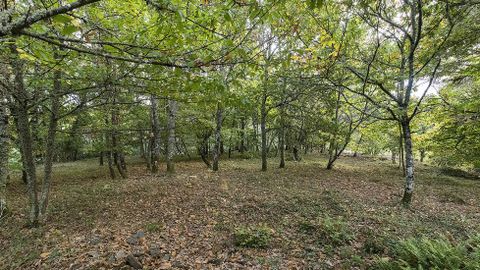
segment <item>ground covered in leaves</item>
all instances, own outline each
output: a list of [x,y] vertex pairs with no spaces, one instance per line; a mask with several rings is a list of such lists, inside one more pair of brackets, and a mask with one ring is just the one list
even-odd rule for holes
[[108,179],[106,168],[98,166],[95,161],[57,164],[48,217],[41,228],[25,229],[27,199],[24,186],[18,178],[7,186],[12,214],[0,223],[0,269],[130,269],[134,267],[146,269],[368,269],[377,258],[388,258],[389,242],[410,237],[435,237],[442,235],[453,241],[460,241],[479,229],[480,211],[480,181],[470,180],[445,175],[437,168],[419,165],[417,169],[417,187],[412,207],[406,210],[400,204],[403,182],[401,171],[388,161],[345,157],[339,160],[334,170],[324,170],[325,160],[320,157],[307,157],[300,163],[289,162],[286,169],[278,169],[275,160],[269,160],[271,167],[268,172],[260,172],[258,159],[242,159],[222,160],[220,172],[210,172],[200,161],[177,162],[175,175],[151,175],[141,163],[132,161],[129,168],[129,179]]

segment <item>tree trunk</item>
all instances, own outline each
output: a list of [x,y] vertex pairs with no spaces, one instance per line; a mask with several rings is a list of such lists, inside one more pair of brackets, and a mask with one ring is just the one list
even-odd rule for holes
[[246,140],[246,133],[245,129],[246,125],[245,121],[245,117],[242,116],[241,121],[241,138],[240,149],[239,149],[242,154],[244,153],[246,146],[245,142]]
[[168,99],[167,110],[167,116],[168,118],[167,123],[167,127],[168,137],[166,147],[167,170],[168,173],[174,173],[175,169],[173,159],[173,154],[175,146],[175,120],[177,109],[177,104],[175,100]]
[[187,159],[191,159],[191,156],[187,146],[183,138],[183,136],[180,136],[179,139],[183,149],[184,154],[189,158]]
[[406,176],[405,159],[404,148],[404,136],[403,132],[402,125],[403,124],[399,123],[399,168],[402,168],[402,172],[404,177]]
[[260,122],[261,130],[261,155],[262,163],[261,170],[266,172],[267,168],[267,141],[266,126],[267,110],[266,106],[267,96],[266,92],[264,91],[262,98],[261,107],[261,124]]
[[205,131],[202,135],[201,141],[199,149],[199,153],[203,162],[207,165],[208,168],[211,168],[211,165],[208,159],[208,142],[210,135],[211,137],[211,132],[209,131]]
[[160,151],[161,136],[160,131],[160,127],[158,109],[158,102],[157,98],[151,94],[150,99],[151,107],[150,105],[151,112],[152,134],[151,158],[151,173],[158,173],[159,169]]
[[[48,204],[48,198],[49,200],[51,178],[54,154],[55,154],[55,141],[56,133],[58,122],[58,118],[60,106],[61,83],[61,71],[57,69],[54,71],[53,86],[51,98],[50,120],[46,142],[46,149],[44,165],[44,176],[42,186],[41,194],[39,203],[40,211],[40,215],[45,215]],[[58,59],[58,54],[59,53],[55,52],[55,58]]]
[[99,160],[99,166],[103,166],[104,164],[104,151],[100,151]]
[[414,166],[413,151],[413,147],[411,138],[410,125],[409,121],[404,121],[402,124],[403,132],[405,159],[406,170],[405,172],[406,176],[405,191],[402,200],[403,204],[407,206],[410,205],[414,189]]
[[[113,165],[113,157],[112,159],[113,154],[111,141],[111,137],[108,130],[107,130],[104,135],[105,135],[105,144],[107,151],[103,151],[103,153],[107,155],[107,157],[108,167],[111,179],[115,179],[116,177],[115,171]],[[106,125],[108,126],[109,124],[108,117],[106,117],[105,120]]]
[[213,154],[213,165],[212,167],[213,171],[218,171],[219,167],[218,165],[222,147],[221,144],[221,130],[223,118],[223,110],[222,106],[219,102],[217,105],[216,119],[215,140],[215,144]]
[[426,151],[423,149],[421,149],[420,152],[420,162],[423,163],[426,155]]
[[280,121],[282,121],[279,134],[279,145],[280,161],[279,168],[285,168],[285,132],[283,123],[283,119]]
[[6,93],[6,89],[0,88],[0,218],[3,217],[7,210],[7,196],[6,191],[7,177],[9,172],[8,169],[9,141],[8,126],[8,117],[6,101],[7,99]]
[[111,114],[111,122],[112,126],[111,131],[110,137],[111,135],[111,143],[114,161],[115,164],[119,173],[124,179],[127,178],[125,161],[123,155],[119,141],[118,135],[118,131],[117,131],[119,123],[119,113],[117,107],[116,109],[116,105],[115,96],[112,103],[113,107]]
[[23,61],[19,59],[15,44],[11,46],[11,51],[13,55],[12,67],[14,71],[15,83],[14,81],[15,108],[15,112],[17,115],[17,129],[20,145],[24,154],[25,162],[25,170],[27,174],[27,188],[29,197],[30,209],[29,220],[31,226],[36,227],[39,225],[39,211],[37,187],[36,167],[33,154],[33,146],[31,130],[29,120],[28,103],[29,97],[27,92],[24,87],[23,70]]

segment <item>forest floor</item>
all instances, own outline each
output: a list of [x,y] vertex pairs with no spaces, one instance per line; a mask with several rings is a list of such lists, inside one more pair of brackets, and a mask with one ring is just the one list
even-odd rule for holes
[[176,175],[150,175],[143,164],[132,162],[128,169],[129,179],[108,179],[107,168],[98,166],[94,160],[56,165],[48,218],[40,228],[32,229],[25,228],[27,201],[23,184],[17,178],[8,185],[8,192],[12,214],[0,223],[0,269],[130,269],[126,262],[142,264],[145,269],[366,269],[375,258],[388,256],[388,242],[409,237],[444,235],[453,239],[461,239],[480,229],[480,182],[441,174],[438,168],[421,165],[417,167],[417,183],[412,208],[406,209],[400,205],[403,183],[401,171],[388,161],[361,158],[341,157],[333,171],[324,169],[325,159],[317,157],[307,157],[301,162],[287,162],[287,169],[278,169],[276,160],[269,160],[270,170],[261,173],[258,159],[242,159],[222,160],[218,173],[207,170],[201,161],[185,161],[176,163]]

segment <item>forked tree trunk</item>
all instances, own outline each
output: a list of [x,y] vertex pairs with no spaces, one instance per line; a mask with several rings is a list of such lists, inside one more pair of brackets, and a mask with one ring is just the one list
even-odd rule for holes
[[414,167],[413,148],[410,129],[410,125],[409,121],[404,121],[402,124],[405,153],[405,162],[406,172],[405,170],[406,178],[405,189],[402,201],[404,205],[408,206],[411,202],[414,189]]
[[168,137],[166,147],[167,170],[168,173],[173,173],[175,172],[175,168],[173,160],[173,154],[175,146],[175,120],[177,109],[177,104],[175,100],[168,99],[167,110],[167,127]]
[[213,165],[212,167],[213,171],[218,171],[219,167],[219,159],[221,152],[221,130],[223,118],[223,109],[220,103],[218,103],[217,106],[216,119],[215,140],[215,144],[213,154]]

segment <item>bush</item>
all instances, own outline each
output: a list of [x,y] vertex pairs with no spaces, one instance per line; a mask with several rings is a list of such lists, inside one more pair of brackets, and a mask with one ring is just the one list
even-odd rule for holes
[[271,239],[272,233],[273,233],[271,229],[265,226],[261,226],[259,227],[241,228],[237,229],[234,233],[234,239],[235,245],[240,247],[255,248],[263,248],[268,246]]
[[476,236],[457,244],[453,243],[444,237],[436,239],[420,238],[421,239],[412,238],[400,241],[394,247],[391,261],[386,258],[377,259],[373,269],[465,269],[467,270],[480,269],[480,236]]

